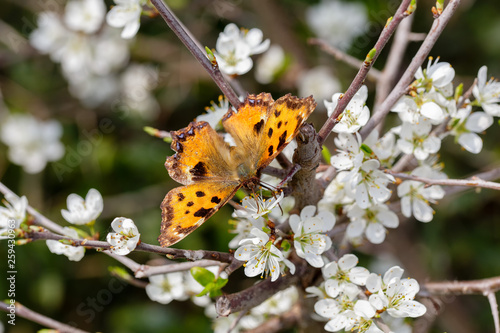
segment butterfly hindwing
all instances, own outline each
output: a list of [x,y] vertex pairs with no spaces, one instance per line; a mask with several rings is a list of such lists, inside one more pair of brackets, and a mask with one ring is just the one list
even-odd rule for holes
[[216,131],[206,122],[191,122],[188,127],[177,131],[171,132],[172,138],[171,148],[177,153],[172,156],[167,157],[165,165],[171,178],[182,184],[187,185],[199,180],[214,178],[223,180],[234,177],[233,171],[234,167],[228,164],[230,161],[230,150],[228,145]]
[[161,233],[159,240],[161,246],[167,247],[181,240],[203,223],[231,198],[240,186],[238,182],[232,181],[204,181],[172,189],[165,197],[161,205],[162,213]]

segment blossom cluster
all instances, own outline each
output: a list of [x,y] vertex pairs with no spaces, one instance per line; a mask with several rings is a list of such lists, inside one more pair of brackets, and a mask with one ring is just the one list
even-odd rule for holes
[[[403,318],[408,317],[413,318],[421,316],[426,312],[425,306],[414,299],[419,290],[419,283],[413,279],[402,279],[404,270],[397,266],[392,267],[384,274],[383,278],[374,273],[370,273],[366,268],[357,266],[358,258],[352,254],[346,254],[337,261],[329,263],[323,267],[322,272],[325,281],[318,287],[310,287],[306,289],[311,295],[319,298],[314,307],[316,313],[326,320],[325,331],[334,332],[342,330],[349,331],[374,333],[383,331],[377,326],[373,319],[379,318],[385,313],[394,318]],[[365,294],[370,294],[367,300]]]
[[[385,239],[388,228],[396,228],[400,224],[397,215],[388,208],[387,202],[392,196],[394,177],[380,169],[391,169],[396,161],[404,154],[414,157],[419,165],[409,173],[412,175],[432,179],[443,179],[447,178],[438,159],[441,141],[448,136],[454,136],[456,141],[466,150],[472,153],[479,153],[482,148],[482,141],[479,135],[493,124],[493,116],[499,116],[500,86],[495,80],[486,81],[486,66],[479,69],[477,85],[473,89],[474,101],[462,97],[461,84],[455,89],[452,82],[456,73],[449,63],[431,59],[425,69],[420,68],[415,75],[415,79],[408,94],[404,96],[392,107],[392,111],[397,113],[402,123],[386,132],[381,138],[376,129],[363,140],[359,132],[369,119],[370,111],[366,105],[367,89],[364,85],[350,101],[333,131],[339,134],[334,140],[338,151],[331,159],[331,165],[338,171],[335,179],[329,184],[319,205],[320,209],[327,209],[334,212],[342,211],[350,219],[346,235],[352,243],[360,243],[364,235],[373,244],[382,243]],[[440,185],[426,186],[421,182],[407,180],[398,184],[396,193],[401,201],[401,212],[406,217],[414,216],[417,221],[428,222],[432,220],[434,211],[430,205],[443,198],[445,193]],[[325,101],[325,106],[330,116],[342,95],[338,93],[332,96],[332,101]],[[480,107],[484,110],[472,112],[474,107]]]
[[[63,75],[69,83],[69,92],[80,100],[86,107],[114,104],[137,113],[146,118],[151,118],[157,115],[160,107],[150,92],[157,86],[158,76],[157,70],[148,65],[129,63],[130,53],[128,40],[136,34],[140,24],[139,20],[145,0],[116,0],[116,4],[107,14],[104,0],[72,0],[67,3],[61,16],[57,11],[46,11],[39,14],[37,28],[30,35],[30,44],[41,53],[49,55],[53,62],[60,63]],[[121,35],[119,29],[124,28]]]

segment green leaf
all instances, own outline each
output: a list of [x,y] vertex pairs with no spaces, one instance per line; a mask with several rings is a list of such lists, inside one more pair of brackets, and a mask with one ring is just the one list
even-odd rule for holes
[[192,267],[190,271],[194,279],[199,283],[206,288],[209,284],[214,282],[215,278],[214,274],[208,270],[202,267]]
[[326,146],[323,145],[322,150],[322,156],[325,161],[325,162],[329,164],[331,159],[331,154],[329,150]]

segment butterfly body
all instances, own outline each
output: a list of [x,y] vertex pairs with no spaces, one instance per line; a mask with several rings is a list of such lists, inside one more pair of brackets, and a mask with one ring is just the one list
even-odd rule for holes
[[172,132],[172,149],[177,153],[167,158],[165,165],[171,178],[184,185],[173,189],[166,196],[162,203],[162,222],[159,240],[162,246],[169,246],[181,240],[205,221],[229,200],[242,187],[253,189],[258,185],[261,172],[294,137],[316,105],[312,97],[302,99],[288,95],[274,101],[270,94],[262,93],[258,95],[249,95],[237,112],[231,110],[227,112],[222,121],[224,127],[234,140],[237,146],[230,146],[207,122],[191,122],[187,128]]

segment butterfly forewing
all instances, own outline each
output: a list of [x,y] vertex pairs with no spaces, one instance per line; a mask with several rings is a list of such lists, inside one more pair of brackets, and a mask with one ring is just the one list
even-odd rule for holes
[[255,168],[259,170],[266,166],[290,143],[297,134],[303,124],[316,107],[316,103],[312,97],[300,98],[287,94],[274,102],[268,113],[268,117],[266,122],[262,129],[262,136],[260,140],[259,146],[265,148],[260,151],[259,157],[255,164]]
[[196,181],[208,179],[217,179],[221,180],[235,178],[234,166],[230,165],[231,160],[230,155],[230,149],[228,145],[216,131],[206,122],[191,122],[188,127],[171,133],[173,141],[170,147],[177,153],[167,158],[165,165],[171,178],[182,184],[186,185],[191,184]]

